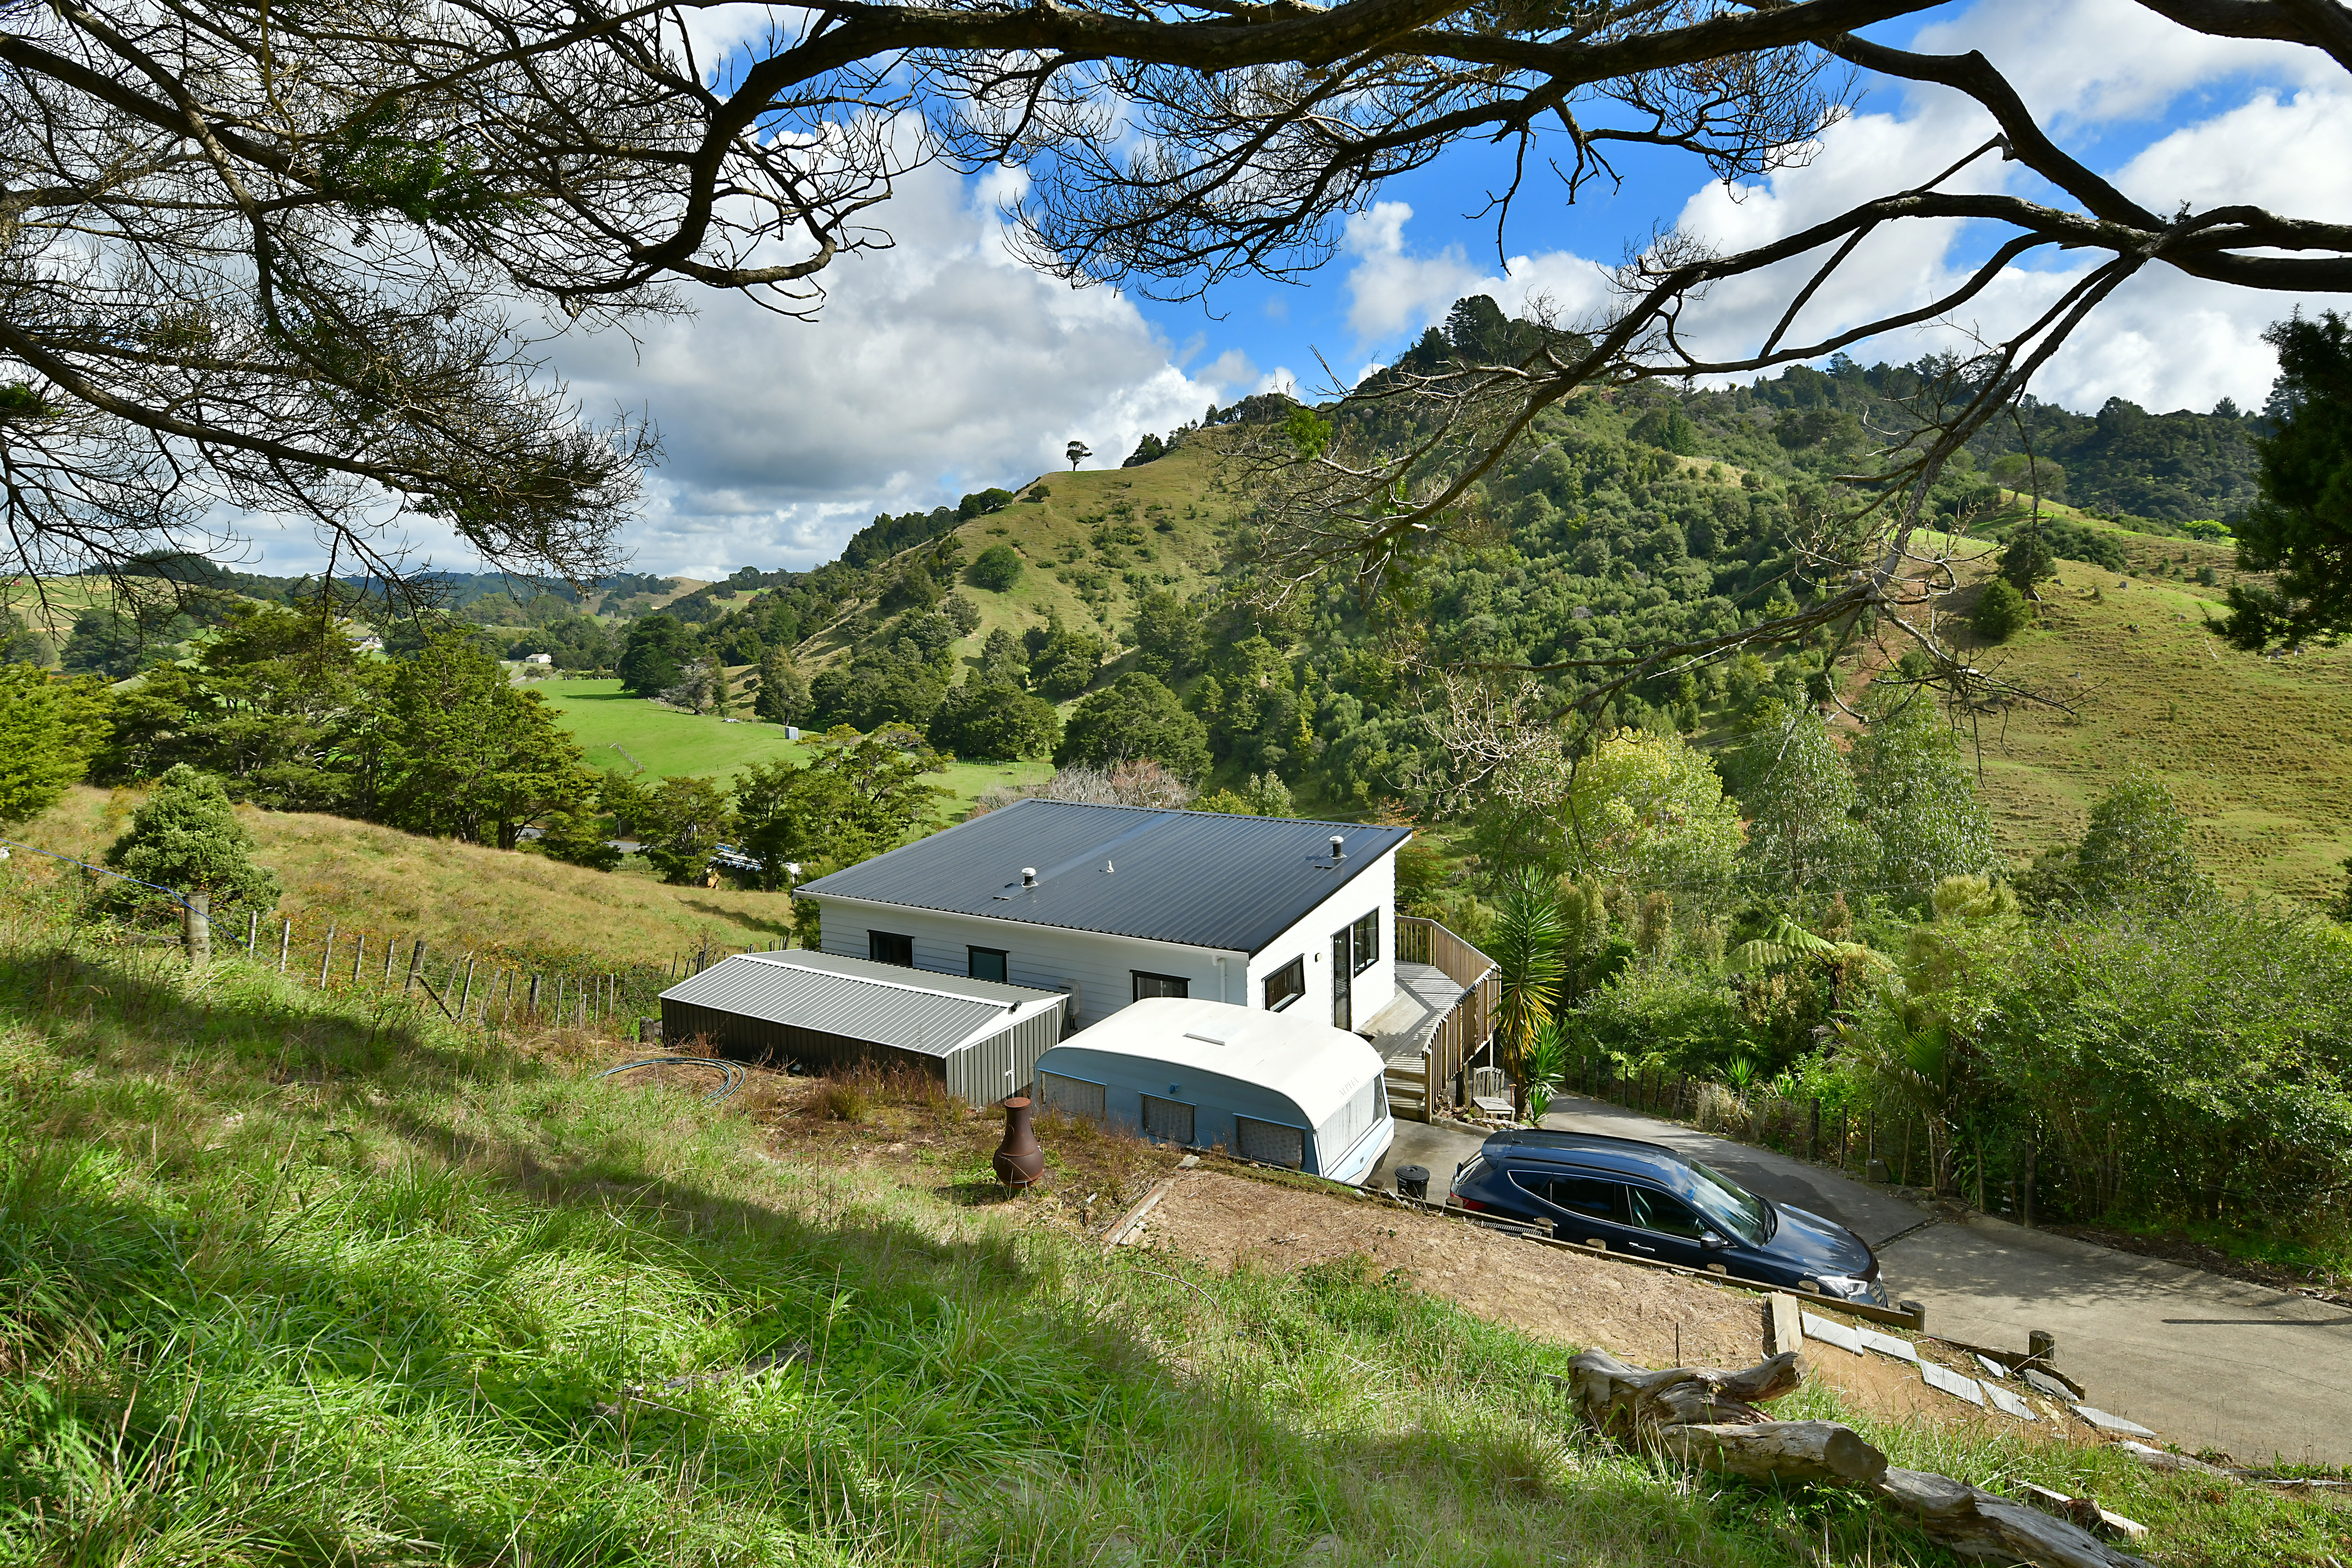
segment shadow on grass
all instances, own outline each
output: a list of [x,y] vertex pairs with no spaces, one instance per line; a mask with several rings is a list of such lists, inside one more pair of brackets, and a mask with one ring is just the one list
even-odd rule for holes
[[[184,984],[169,966],[54,952],[0,959],[0,1516],[57,1521],[36,1555],[98,1559],[89,1538],[172,1542],[193,1531],[281,1542],[290,1561],[365,1560],[383,1539],[478,1562],[642,1562],[647,1540],[679,1558],[779,1562],[793,1536],[862,1560],[1294,1563],[1326,1533],[1374,1558],[1442,1563],[1550,1560],[1570,1540],[1593,1562],[1743,1565],[1795,1562],[1794,1536],[1888,1562],[1885,1523],[1836,1500],[1684,1487],[1569,1436],[1539,1374],[1565,1357],[1387,1279],[1339,1264],[1293,1277],[1201,1275],[1169,1258],[1102,1260],[1030,1231],[940,1235],[940,1210],[1008,1205],[1003,1188],[975,1179],[878,1198],[817,1164],[762,1165],[740,1130],[683,1091],[641,1095],[457,1038],[394,1007],[358,1016],[250,973]],[[814,1347],[804,1363],[664,1387],[680,1373],[724,1370],[796,1343]]]

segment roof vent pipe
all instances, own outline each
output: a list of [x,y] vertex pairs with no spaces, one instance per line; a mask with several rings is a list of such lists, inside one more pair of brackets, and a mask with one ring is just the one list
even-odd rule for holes
[[1033,888],[1036,885],[1037,872],[1034,867],[1024,867],[1021,871],[1022,885],[1025,888]]
[[1329,839],[1331,857],[1335,861],[1343,858],[1343,834],[1333,834]]

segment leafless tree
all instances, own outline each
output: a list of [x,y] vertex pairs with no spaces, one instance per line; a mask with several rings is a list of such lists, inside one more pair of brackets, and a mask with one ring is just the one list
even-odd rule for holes
[[[1817,543],[1823,574],[1853,574],[1801,616],[1809,626],[1845,624],[1866,607],[1900,621],[1919,562],[1917,499],[1938,468],[2127,278],[2158,267],[2263,290],[2352,289],[2352,227],[2237,205],[2159,215],[2129,199],[2055,142],[1990,61],[1906,52],[1857,37],[1854,29],[1935,8],[1926,0],[1570,0],[1563,5],[1363,0],[1320,10],[1300,0],[907,5],[835,0],[769,6],[766,36],[716,50],[697,40],[729,25],[699,0],[614,7],[581,0],[338,0],[292,8],[248,0],[13,0],[0,26],[0,486],[16,571],[110,567],[158,546],[217,544],[240,510],[310,517],[343,566],[394,572],[401,508],[436,515],[499,565],[583,578],[609,567],[651,438],[637,422],[589,423],[538,362],[549,324],[604,328],[686,308],[685,283],[751,290],[777,310],[807,314],[834,260],[888,242],[874,209],[922,161],[1020,164],[1032,177],[1016,217],[1034,261],[1065,277],[1183,295],[1239,271],[1286,277],[1319,263],[1383,181],[1473,139],[1513,147],[1519,174],[1492,203],[1497,233],[1520,201],[1571,199],[1624,144],[1681,148],[1733,179],[1803,159],[1854,70],[1954,89],[1983,105],[1997,132],[1943,173],[1765,246],[1721,256],[1678,234],[1655,237],[1622,269],[1617,307],[1525,359],[1390,389],[1439,408],[1434,438],[1379,458],[1334,442],[1295,466],[1265,559],[1275,577],[1347,569],[1364,584],[1414,568],[1465,523],[1465,500],[1541,411],[1585,385],[1759,371],[1970,307],[2003,267],[2053,247],[2103,258],[2042,315],[1998,327],[1948,403],[1901,437]],[[1969,220],[2009,236],[1960,287],[1917,308],[1800,342],[1792,326],[1868,236],[1907,226]],[[2285,40],[2352,66],[2352,14],[2335,0],[2141,0],[2177,25],[2210,36]],[[1725,355],[1696,353],[1681,329],[1687,306],[1709,286],[1798,261],[1811,268],[1769,336]],[[1953,189],[1970,163],[1997,156],[2023,163],[2054,193],[2049,201]]]

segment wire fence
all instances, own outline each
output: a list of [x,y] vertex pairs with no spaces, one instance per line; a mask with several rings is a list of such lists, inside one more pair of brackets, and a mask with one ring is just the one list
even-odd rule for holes
[[117,940],[141,944],[188,940],[147,929],[100,909],[89,892],[99,878],[131,882],[168,897],[190,920],[203,922],[205,946],[215,959],[234,955],[322,993],[372,998],[401,997],[459,1027],[481,1032],[558,1028],[622,1038],[644,1037],[641,1022],[659,1019],[659,994],[674,984],[737,953],[779,950],[782,942],[740,944],[706,940],[659,963],[608,959],[597,954],[530,955],[496,945],[469,948],[441,947],[414,930],[350,923],[329,912],[247,910],[210,914],[178,893],[37,846],[0,839],[8,850],[28,851],[81,873],[65,872],[47,889],[60,912],[82,925],[96,921]]

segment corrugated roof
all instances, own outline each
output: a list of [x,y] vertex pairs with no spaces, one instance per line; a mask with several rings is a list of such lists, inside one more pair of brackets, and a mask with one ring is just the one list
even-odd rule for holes
[[[1027,799],[804,885],[801,892],[1255,953],[1411,835],[1410,828]],[[1335,863],[1328,844],[1333,833],[1342,835],[1343,854]],[[1037,869],[1036,886],[1023,887],[1023,868]]]
[[797,951],[734,955],[661,993],[663,998],[941,1058],[1065,999],[1056,993],[960,976],[945,975],[841,955]]
[[1360,1037],[1317,1020],[1305,1008],[1276,1014],[1204,999],[1150,998],[1138,1001],[1052,1047],[1038,1059],[1039,1071],[1056,1071],[1056,1054],[1092,1050],[1132,1059],[1212,1072],[1273,1090],[1298,1105],[1310,1125],[1319,1127],[1385,1068],[1377,1052]]

